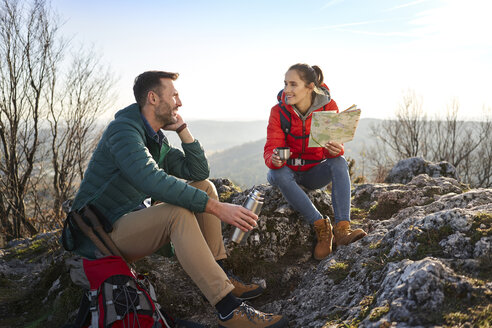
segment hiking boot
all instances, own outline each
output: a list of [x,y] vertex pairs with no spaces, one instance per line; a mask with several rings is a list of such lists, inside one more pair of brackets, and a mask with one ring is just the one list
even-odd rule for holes
[[367,235],[367,234],[364,230],[360,229],[351,230],[349,221],[341,221],[336,223],[334,229],[334,239],[337,246],[347,245],[360,239]]
[[287,327],[288,323],[287,319],[280,315],[276,315],[268,313],[264,313],[257,310],[250,306],[245,303],[243,303],[226,317],[223,319],[219,317],[219,328],[232,328],[265,327],[276,328],[283,327]]
[[314,228],[316,233],[317,239],[317,243],[314,250],[314,258],[317,260],[321,260],[327,257],[332,251],[332,240],[333,242],[332,228],[329,217],[328,218],[320,219],[314,222]]
[[250,284],[244,283],[241,279],[229,272],[228,271],[227,275],[229,279],[235,288],[231,291],[232,295],[241,300],[247,300],[255,298],[259,296],[264,292],[264,288],[257,284],[251,283]]

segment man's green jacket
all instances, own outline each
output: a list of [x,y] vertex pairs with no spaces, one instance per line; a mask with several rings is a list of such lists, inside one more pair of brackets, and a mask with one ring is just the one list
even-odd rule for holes
[[[115,118],[107,127],[90,161],[79,190],[72,205],[72,210],[79,210],[88,204],[95,205],[100,212],[113,223],[125,214],[135,210],[148,196],[153,199],[183,207],[195,212],[204,212],[208,197],[206,193],[189,185],[180,179],[199,181],[209,177],[209,166],[202,147],[198,141],[187,144],[182,144],[183,151],[171,147],[165,139],[161,148],[158,142],[150,137],[146,132],[145,126],[140,113],[140,108],[138,104],[133,104],[116,113]],[[64,233],[70,247],[76,246],[74,251],[80,255],[90,258],[94,258],[95,245],[77,229],[73,229],[74,235],[69,230]]]

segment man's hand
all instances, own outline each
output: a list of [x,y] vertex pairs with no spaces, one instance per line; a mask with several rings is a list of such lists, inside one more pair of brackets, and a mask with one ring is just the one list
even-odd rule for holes
[[278,151],[276,148],[273,150],[272,161],[272,165],[277,166],[275,167],[280,167],[285,164],[286,160],[281,160],[279,154],[278,156]]
[[340,153],[344,148],[345,147],[341,144],[333,141],[331,141],[327,143],[324,148],[328,150],[329,153],[333,156],[340,154]]
[[[188,128],[186,127],[177,134],[180,138],[182,143],[191,143],[195,140]],[[178,114],[176,115],[177,119],[176,123],[170,124],[163,127],[162,129],[169,131],[174,131],[184,124],[185,124],[183,118]]]
[[176,114],[177,121],[175,123],[169,124],[163,127],[162,129],[165,130],[170,131],[174,131],[183,124],[184,124],[184,121],[182,117],[178,114]]
[[251,211],[241,206],[233,204],[227,203],[223,203],[213,199],[209,198],[204,212],[210,213],[218,217],[222,221],[226,223],[234,226],[246,232],[252,230],[257,224],[258,216]]

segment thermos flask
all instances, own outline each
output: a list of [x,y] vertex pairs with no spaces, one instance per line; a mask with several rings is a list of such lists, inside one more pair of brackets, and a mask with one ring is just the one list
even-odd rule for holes
[[[258,215],[260,213],[263,203],[263,199],[260,191],[253,189],[249,194],[242,206]],[[239,244],[243,240],[245,236],[249,235],[249,232],[245,232],[240,229],[236,227],[233,232],[231,239],[234,242]]]

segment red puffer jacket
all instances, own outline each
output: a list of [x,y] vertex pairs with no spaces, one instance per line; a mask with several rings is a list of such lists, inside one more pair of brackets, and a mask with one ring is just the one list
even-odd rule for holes
[[[300,158],[306,160],[319,160],[336,157],[343,155],[343,149],[338,155],[334,156],[330,155],[326,149],[321,147],[314,147],[308,148],[309,138],[297,139],[289,134],[286,140],[284,131],[281,128],[281,123],[280,119],[281,111],[281,106],[278,104],[271,109],[267,131],[267,139],[264,148],[264,159],[267,166],[272,169],[279,169],[280,167],[273,166],[272,161],[273,150],[278,147],[289,147],[291,151],[291,158]],[[284,107],[290,112],[292,121],[291,130],[291,134],[295,136],[309,136],[312,117],[312,113],[303,121],[291,106],[285,103],[284,95],[282,91],[281,101]],[[332,98],[329,103],[324,106],[317,109],[313,112],[321,111],[325,110],[338,112],[338,106]],[[295,166],[288,165],[289,168],[296,171],[306,171],[320,163],[312,163],[303,165]]]

